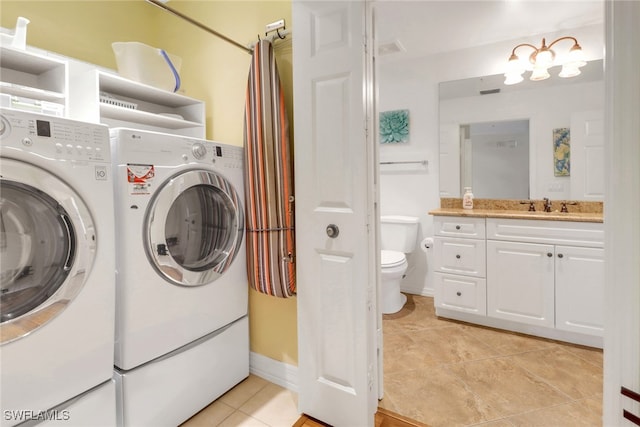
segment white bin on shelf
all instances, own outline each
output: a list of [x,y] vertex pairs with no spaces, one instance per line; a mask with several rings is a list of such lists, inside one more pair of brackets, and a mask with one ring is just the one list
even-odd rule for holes
[[152,47],[139,42],[113,42],[112,46],[117,64],[118,72],[122,77],[172,92],[178,91],[180,84],[180,80],[179,73],[182,61],[180,57],[168,53],[162,49]]
[[30,23],[30,20],[24,17],[18,17],[17,19],[16,26],[14,30],[0,33],[0,45],[14,48],[24,50],[26,47],[27,25]]

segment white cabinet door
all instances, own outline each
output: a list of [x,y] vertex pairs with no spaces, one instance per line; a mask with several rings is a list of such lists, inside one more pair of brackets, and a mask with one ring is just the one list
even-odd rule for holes
[[565,246],[557,246],[555,263],[556,267],[556,328],[564,330],[599,336],[603,336],[604,314],[604,250],[597,248],[584,248]]
[[529,324],[547,327],[554,327],[554,245],[549,245],[487,240],[487,316]]

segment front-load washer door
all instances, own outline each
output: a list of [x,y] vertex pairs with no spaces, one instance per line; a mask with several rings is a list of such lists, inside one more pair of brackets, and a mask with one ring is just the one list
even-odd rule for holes
[[151,200],[146,213],[144,242],[147,255],[153,267],[164,279],[173,284],[187,286],[198,286],[213,282],[227,270],[235,258],[241,245],[244,231],[244,214],[242,204],[235,189],[225,178],[211,171],[199,170],[188,170],[180,173],[170,178],[159,187]]
[[24,162],[2,158],[0,189],[0,343],[4,344],[23,337],[51,320],[63,311],[81,290],[92,265],[96,244],[96,237],[92,218],[83,201],[70,186],[45,170]]

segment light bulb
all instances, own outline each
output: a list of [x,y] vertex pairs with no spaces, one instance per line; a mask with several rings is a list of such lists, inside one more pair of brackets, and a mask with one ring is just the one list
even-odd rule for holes
[[584,58],[584,53],[579,45],[575,44],[571,49],[568,55],[566,63],[568,65],[578,68],[587,64]]
[[536,67],[544,68],[548,68],[553,64],[554,56],[554,52],[548,49],[544,48],[535,54],[535,58],[534,71]]
[[505,85],[511,85],[519,83],[523,81],[523,76],[519,73],[507,73],[504,75],[506,78],[504,82]]
[[522,63],[519,58],[519,57],[514,54],[512,54],[508,61],[506,68],[505,75],[508,74],[520,74],[524,73],[525,69],[524,65]]
[[568,64],[564,64],[559,75],[559,77],[566,78],[573,77],[578,75],[582,73],[581,72],[578,67],[577,67],[567,63]]
[[533,70],[529,80],[536,81],[544,80],[550,77],[550,75],[547,70],[547,68],[543,67],[535,66]]

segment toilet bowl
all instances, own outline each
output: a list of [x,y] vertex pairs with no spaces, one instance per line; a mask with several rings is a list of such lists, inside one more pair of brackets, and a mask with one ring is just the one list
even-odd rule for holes
[[419,221],[417,217],[393,215],[389,216],[381,216],[380,220],[381,254],[381,295],[380,302],[382,314],[390,314],[398,312],[406,302],[407,297],[400,292],[400,284],[405,275],[408,265],[405,255],[413,252],[415,248]]
[[406,296],[400,292],[400,283],[407,269],[408,264],[404,253],[390,250],[381,250],[381,292],[382,312],[385,314],[392,314],[397,312],[402,309],[407,300]]

